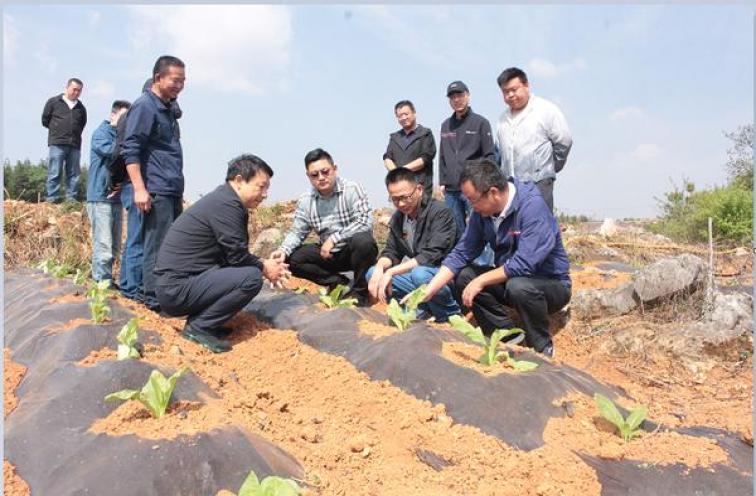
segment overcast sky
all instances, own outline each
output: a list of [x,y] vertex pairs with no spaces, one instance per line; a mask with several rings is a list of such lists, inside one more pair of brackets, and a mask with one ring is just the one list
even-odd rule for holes
[[560,211],[597,217],[650,217],[658,213],[655,199],[687,177],[700,187],[724,184],[726,151],[730,144],[723,134],[753,120],[753,7],[742,5],[611,5],[361,6],[169,5],[165,6],[15,5],[3,7],[3,159],[47,158],[46,131],[39,122],[46,99],[62,91],[69,76],[84,80],[83,100],[90,119],[84,134],[82,162],[88,163],[90,134],[107,115],[113,98],[135,100],[158,55],[172,54],[186,61],[187,83],[180,100],[184,113],[181,122],[187,200],[195,200],[223,181],[227,160],[244,151],[258,154],[275,169],[269,200],[296,198],[307,186],[302,157],[312,148],[321,147],[332,153],[343,176],[364,183],[374,207],[387,206],[382,159],[389,133],[398,129],[392,106],[401,98],[414,101],[420,123],[432,129],[437,141],[441,122],[452,113],[444,92],[448,83],[459,78],[470,86],[473,109],[495,125],[505,105],[495,81],[502,68],[518,66],[527,71],[533,93],[556,102],[565,113],[574,137],[574,148],[555,185],[555,206]]

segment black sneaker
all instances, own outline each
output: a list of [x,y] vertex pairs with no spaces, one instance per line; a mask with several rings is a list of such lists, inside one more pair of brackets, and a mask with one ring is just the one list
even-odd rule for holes
[[521,333],[513,334],[504,338],[503,338],[501,342],[512,345],[518,345],[524,341],[525,340],[525,336],[524,332]]
[[540,353],[548,357],[553,359],[555,356],[555,351],[552,343],[546,345]]
[[218,338],[209,332],[194,329],[190,327],[185,327],[181,334],[185,338],[203,346],[215,353],[220,353],[229,351],[232,348],[229,342]]
[[220,326],[209,331],[211,334],[220,339],[223,339],[227,337],[233,333],[234,329],[227,327],[224,326]]

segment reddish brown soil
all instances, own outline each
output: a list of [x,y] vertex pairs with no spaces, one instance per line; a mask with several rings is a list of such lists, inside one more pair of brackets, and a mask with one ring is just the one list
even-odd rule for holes
[[30,496],[30,489],[28,485],[16,472],[15,467],[6,460],[4,460],[4,489],[3,494],[6,496]]
[[[61,325],[54,326],[46,328],[46,334],[49,335],[68,331],[80,326],[89,325],[93,325],[93,320],[86,318],[75,318]],[[106,318],[106,322],[110,319]]]
[[[460,366],[472,369],[487,377],[493,377],[502,374],[519,374],[528,372],[519,372],[508,366],[503,360],[489,366],[480,363],[479,359],[483,352],[483,348],[475,345],[459,342],[444,342],[442,345],[442,356],[449,361]],[[520,348],[516,346],[509,346],[499,345],[504,350],[512,352]]]
[[21,381],[26,371],[26,367],[12,361],[9,348],[4,348],[3,374],[4,382],[4,416],[7,417],[17,406],[18,400],[15,394],[15,390]]

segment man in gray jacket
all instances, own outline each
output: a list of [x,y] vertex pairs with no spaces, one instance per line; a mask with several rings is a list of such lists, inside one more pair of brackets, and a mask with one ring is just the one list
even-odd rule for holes
[[[397,208],[389,223],[389,233],[386,244],[375,266],[368,271],[368,286],[371,296],[384,303],[389,296],[400,300],[410,292],[429,282],[438,271],[442,260],[453,248],[460,234],[451,211],[442,203],[436,200],[426,200],[423,194],[423,185],[409,169],[399,168],[389,172],[385,179],[390,199]],[[420,306],[422,318],[434,316],[437,322],[446,322],[449,316],[460,313],[460,308],[453,295],[451,287],[445,286],[427,303]]]
[[496,144],[501,155],[501,165],[505,176],[512,176],[521,181],[530,181],[535,183],[553,214],[553,185],[557,173],[561,171],[565,164],[572,145],[572,138],[564,115],[556,105],[549,101],[531,94],[527,76],[521,69],[513,67],[505,70],[496,78],[504,99],[508,107],[501,116],[495,135]]

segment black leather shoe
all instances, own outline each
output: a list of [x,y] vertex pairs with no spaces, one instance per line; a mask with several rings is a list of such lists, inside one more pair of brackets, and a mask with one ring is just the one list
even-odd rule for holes
[[235,329],[229,328],[231,327],[220,326],[209,331],[211,334],[220,339],[224,339],[233,333]]
[[555,356],[555,351],[552,343],[549,344],[545,346],[541,352],[544,355],[548,357],[553,359]]
[[203,346],[215,353],[220,353],[229,351],[232,347],[227,341],[219,339],[209,332],[194,329],[190,327],[185,327],[181,334],[185,338]]

